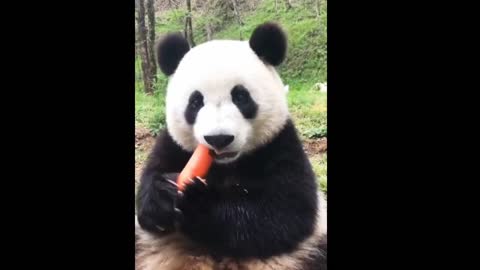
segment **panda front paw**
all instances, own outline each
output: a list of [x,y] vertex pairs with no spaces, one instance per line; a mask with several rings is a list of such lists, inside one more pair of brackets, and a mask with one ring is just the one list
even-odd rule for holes
[[196,177],[189,183],[187,183],[185,190],[181,195],[181,199],[179,202],[178,207],[184,211],[188,209],[198,209],[207,206],[207,202],[209,198],[208,186],[206,180]]
[[155,179],[147,189],[139,191],[140,195],[138,214],[138,223],[143,229],[152,233],[161,234],[170,232],[175,229],[175,223],[182,218],[182,212],[176,207],[179,197],[179,193],[174,181],[179,174],[165,174],[159,179]]

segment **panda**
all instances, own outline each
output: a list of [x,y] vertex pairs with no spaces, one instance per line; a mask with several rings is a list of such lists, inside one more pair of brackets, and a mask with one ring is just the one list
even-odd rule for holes
[[[164,270],[237,269],[256,270],[267,269],[292,270],[327,269],[326,202],[322,193],[318,192],[314,174],[289,114],[285,87],[275,68],[283,62],[287,49],[287,35],[277,23],[267,22],[256,27],[248,41],[212,40],[191,48],[181,34],[166,34],[156,47],[159,67],[169,78],[166,94],[166,129],[160,133],[144,168],[136,200],[135,256],[136,270]],[[175,182],[176,177],[186,164],[198,144],[204,144],[217,154],[206,179],[194,178],[183,192],[179,192]]]

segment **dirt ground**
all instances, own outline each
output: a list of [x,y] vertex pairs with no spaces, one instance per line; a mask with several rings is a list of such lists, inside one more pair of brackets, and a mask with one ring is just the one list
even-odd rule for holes
[[303,141],[305,153],[306,152],[309,156],[321,154],[327,152],[327,138],[321,138],[319,139],[308,139]]
[[155,143],[155,139],[149,131],[148,129],[141,127],[136,127],[135,132],[135,181],[137,184],[142,170],[143,169],[143,165],[151,150]]

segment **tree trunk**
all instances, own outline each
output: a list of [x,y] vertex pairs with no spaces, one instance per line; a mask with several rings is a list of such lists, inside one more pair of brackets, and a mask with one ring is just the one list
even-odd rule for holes
[[148,54],[150,66],[150,74],[152,82],[152,84],[155,80],[157,72],[156,65],[154,49],[155,37],[155,19],[154,0],[147,0],[146,4],[148,20],[148,38],[147,42],[148,46]]
[[144,91],[147,93],[153,93],[153,87],[151,77],[151,70],[150,66],[149,59],[147,36],[147,31],[145,21],[145,9],[144,0],[139,0],[138,2],[136,15],[138,31],[138,45],[140,50],[140,54],[142,65],[142,70],[144,85]]
[[286,8],[287,11],[291,9],[292,7],[291,2],[290,4],[290,0],[284,0],[284,1]]
[[186,17],[185,19],[184,34],[185,39],[188,41],[189,37],[188,39],[188,21]]
[[135,60],[139,55],[139,48],[138,44],[139,40],[138,35],[138,30],[137,21],[135,21],[135,28],[134,26],[135,30]]
[[189,32],[189,41],[192,48],[196,45],[194,41],[193,32],[192,21],[192,17],[190,14],[188,18]]
[[186,0],[188,13],[187,13],[185,29],[185,33],[187,40],[189,43],[190,47],[194,47],[195,45],[194,39],[193,36],[192,17],[191,4],[191,0]]
[[231,0],[233,6],[233,10],[235,15],[237,19],[239,24],[242,26],[244,25],[243,21],[241,20],[240,13],[239,13],[237,0]]
[[208,41],[212,40],[212,29],[210,23],[207,23],[206,25],[206,29],[207,39]]
[[138,81],[142,79],[141,70],[141,66],[138,66],[137,59],[139,58],[141,54],[140,53],[141,49],[139,45],[138,30],[138,26],[136,21],[135,23],[135,80]]

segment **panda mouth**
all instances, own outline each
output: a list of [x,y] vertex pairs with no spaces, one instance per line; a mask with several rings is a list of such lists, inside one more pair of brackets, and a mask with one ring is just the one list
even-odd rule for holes
[[238,155],[238,152],[229,152],[219,153],[215,151],[215,159],[220,160],[226,160],[234,158]]

